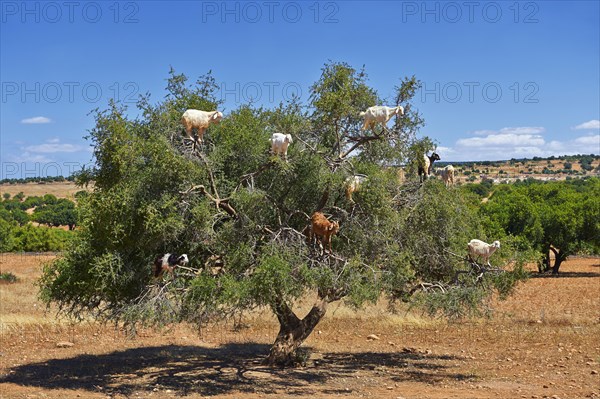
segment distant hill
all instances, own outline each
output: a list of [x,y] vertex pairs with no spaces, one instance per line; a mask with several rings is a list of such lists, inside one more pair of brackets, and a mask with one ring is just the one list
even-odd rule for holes
[[484,179],[490,179],[497,183],[504,182],[513,182],[518,179],[522,180],[530,178],[541,180],[563,180],[568,177],[575,178],[587,176],[600,176],[600,155],[590,155],[552,156],[547,158],[535,157],[531,159],[524,158],[501,161],[494,161],[436,162],[435,167],[442,167],[451,164],[455,167],[456,182],[478,182]]
[[59,198],[73,199],[76,192],[83,190],[82,188],[77,186],[74,182],[68,181],[63,181],[61,182],[40,182],[36,183],[32,182],[28,183],[8,183],[0,184],[0,195],[7,193],[12,197],[20,192],[24,193],[25,197],[38,196],[42,196],[46,194],[52,194]]

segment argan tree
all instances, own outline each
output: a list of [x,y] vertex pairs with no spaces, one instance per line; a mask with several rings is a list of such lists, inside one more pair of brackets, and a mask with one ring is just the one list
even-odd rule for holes
[[31,217],[33,221],[53,227],[64,226],[68,226],[69,230],[73,230],[77,222],[77,217],[75,207],[75,203],[67,199],[56,199],[56,201],[36,207]]
[[[420,142],[415,136],[424,122],[411,101],[420,84],[413,76],[400,81],[388,106],[403,105],[406,114],[396,117],[391,128],[379,126],[362,132],[359,111],[383,102],[367,83],[367,74],[344,63],[328,63],[312,87],[308,105],[296,99],[268,110],[245,105],[230,112],[220,124],[209,127],[202,146],[194,148],[184,141],[179,117],[188,108],[211,110],[219,107],[214,78],[209,74],[188,86],[186,77],[171,72],[164,101],[153,105],[148,96],[140,99],[136,119],[116,104],[95,113],[96,124],[90,133],[96,160],[96,167],[78,174],[79,184],[94,182],[93,191],[78,200],[79,228],[72,246],[63,256],[45,269],[41,282],[42,297],[73,316],[92,314],[101,318],[125,321],[130,327],[140,323],[155,325],[183,322],[200,324],[226,318],[257,307],[269,307],[279,322],[280,330],[267,358],[269,364],[293,365],[296,351],[326,313],[328,303],[342,299],[357,307],[385,296],[393,300],[416,301],[434,313],[462,316],[478,311],[495,288],[506,295],[520,276],[514,250],[504,247],[494,259],[496,266],[512,261],[516,271],[487,270],[463,260],[467,242],[473,237],[486,238],[476,218],[476,200],[456,190],[446,190],[440,182],[398,184],[396,165],[413,161],[410,149]],[[340,223],[340,233],[333,238],[333,253],[324,253],[318,244],[306,240],[310,214],[318,210]],[[166,252],[188,253],[190,264],[171,277],[154,282],[149,274],[154,256]],[[288,151],[288,163],[268,153],[272,132],[290,133],[294,141]],[[351,203],[344,196],[344,179],[358,172],[369,176]],[[314,297],[314,305],[303,318],[293,310],[299,298]]]

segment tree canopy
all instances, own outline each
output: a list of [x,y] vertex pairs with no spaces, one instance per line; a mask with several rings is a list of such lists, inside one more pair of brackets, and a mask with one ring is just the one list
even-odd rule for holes
[[[367,74],[344,63],[330,62],[323,67],[319,80],[313,84],[308,105],[297,99],[270,109],[243,105],[226,115],[222,122],[209,128],[201,148],[190,148],[183,140],[180,117],[187,108],[213,110],[222,105],[216,96],[217,87],[211,72],[190,86],[185,76],[171,71],[164,100],[153,105],[147,95],[138,101],[139,116],[132,119],[125,108],[111,102],[108,109],[95,111],[95,126],[88,135],[93,144],[96,166],[77,175],[78,184],[95,183],[92,192],[78,199],[79,229],[69,251],[45,269],[41,284],[43,298],[75,316],[88,312],[100,317],[161,325],[178,322],[204,323],[261,306],[270,308],[280,321],[280,331],[267,360],[272,364],[292,364],[295,352],[325,314],[328,303],[342,299],[356,307],[385,297],[422,304],[431,312],[460,317],[480,310],[494,290],[506,295],[522,275],[522,260],[509,242],[493,259],[495,270],[484,270],[464,261],[467,242],[472,238],[488,238],[477,218],[477,197],[444,187],[439,181],[430,181],[421,186],[415,180],[399,185],[395,165],[414,163],[433,142],[416,136],[424,121],[411,102],[420,84],[414,76],[399,80],[391,106],[403,105],[405,113],[396,117],[391,128],[379,126],[362,132],[360,112],[383,101],[369,85]],[[340,223],[340,233],[333,238],[333,254],[323,253],[318,246],[308,244],[304,233],[312,213],[319,210]],[[156,254],[187,253],[191,263],[172,278],[153,282],[149,268]],[[288,151],[289,163],[268,153],[272,132],[290,133],[294,141]],[[357,173],[369,176],[352,203],[344,197],[345,179]],[[302,319],[293,311],[296,301],[309,295],[316,297],[312,310]],[[511,270],[505,273],[496,268],[509,264]]]
[[[503,233],[521,237],[529,245],[543,255],[540,271],[551,270],[558,274],[561,263],[569,256],[579,251],[598,253],[600,249],[600,179],[593,178],[563,181],[545,182],[528,181],[510,186],[503,186],[496,190],[491,198],[481,209],[482,216],[490,218],[490,228]],[[551,265],[551,253],[553,253],[555,262]]]
[[33,221],[50,226],[58,227],[59,226],[68,226],[70,230],[73,230],[77,222],[77,216],[74,203],[67,199],[56,199],[47,201],[43,204],[35,208],[31,218]]

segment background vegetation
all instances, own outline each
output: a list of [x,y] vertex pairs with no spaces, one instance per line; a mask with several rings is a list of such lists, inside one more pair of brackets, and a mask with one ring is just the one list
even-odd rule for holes
[[[4,192],[0,207],[0,252],[24,252],[63,251],[72,235],[70,232],[59,229],[54,229],[49,227],[67,226],[72,231],[77,222],[77,214],[74,202],[67,199],[58,199],[54,195],[48,194],[42,197],[35,196],[27,197],[21,192],[11,198],[10,194]],[[35,221],[40,226],[35,226],[30,223]]]

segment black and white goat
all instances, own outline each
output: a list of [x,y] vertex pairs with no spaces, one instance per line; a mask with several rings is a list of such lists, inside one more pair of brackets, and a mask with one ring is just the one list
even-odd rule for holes
[[162,277],[166,273],[170,273],[172,276],[174,269],[178,266],[186,266],[189,262],[188,256],[185,254],[180,255],[176,254],[166,253],[156,257],[153,264],[153,275],[156,279]]

